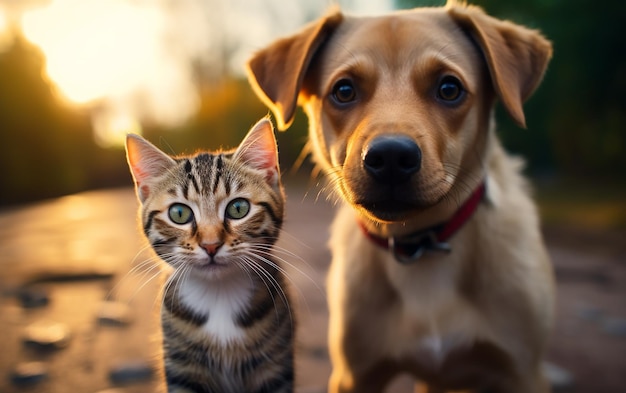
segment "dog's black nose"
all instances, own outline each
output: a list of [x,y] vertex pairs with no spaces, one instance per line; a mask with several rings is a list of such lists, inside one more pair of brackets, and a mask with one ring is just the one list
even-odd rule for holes
[[421,166],[421,150],[413,140],[407,137],[398,135],[392,136],[387,135],[375,138],[366,145],[363,154],[363,164],[365,169],[376,181],[386,184],[398,184],[408,180],[411,175],[419,171]]

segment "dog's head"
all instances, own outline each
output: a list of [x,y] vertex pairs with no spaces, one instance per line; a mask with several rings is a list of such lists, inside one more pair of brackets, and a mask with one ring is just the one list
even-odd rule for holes
[[248,64],[250,80],[257,93],[275,114],[279,128],[284,129],[292,122],[297,104],[301,104],[309,118],[311,142],[316,161],[335,178],[344,198],[370,218],[380,222],[403,220],[446,199],[456,203],[481,180],[494,101],[497,97],[518,125],[526,126],[522,105],[539,84],[551,55],[551,45],[538,32],[490,17],[478,7],[450,5],[444,8],[420,8],[379,17],[346,17],[336,10],[293,36],[279,40],[255,54]]

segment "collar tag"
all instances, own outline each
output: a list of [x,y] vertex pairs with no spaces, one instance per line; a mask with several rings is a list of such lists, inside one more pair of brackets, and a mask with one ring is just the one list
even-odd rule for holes
[[397,261],[402,264],[409,264],[415,262],[421,258],[425,251],[438,251],[447,253],[451,252],[451,247],[448,242],[438,240],[437,234],[434,230],[430,230],[423,233],[420,237],[411,239],[410,242],[398,242],[395,237],[388,238],[388,248],[394,256]]

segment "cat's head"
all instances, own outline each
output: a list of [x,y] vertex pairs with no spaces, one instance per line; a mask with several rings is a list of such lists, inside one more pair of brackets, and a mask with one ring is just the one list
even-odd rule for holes
[[268,258],[271,247],[277,239],[282,224],[284,201],[278,165],[277,148],[272,125],[268,119],[261,119],[249,132],[237,149],[233,152],[199,153],[192,156],[171,157],[138,135],[129,135],[126,142],[127,160],[135,182],[136,192],[141,205],[141,216],[144,233],[159,257],[175,268],[186,269],[209,278],[224,277],[232,272],[254,270],[270,263]]

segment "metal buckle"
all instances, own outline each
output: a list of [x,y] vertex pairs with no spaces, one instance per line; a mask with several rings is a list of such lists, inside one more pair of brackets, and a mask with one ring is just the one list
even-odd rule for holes
[[399,263],[404,264],[409,264],[417,261],[427,251],[451,252],[451,246],[446,242],[439,242],[435,231],[428,231],[408,242],[398,242],[395,237],[388,238],[388,247],[391,252]]

